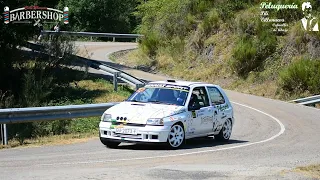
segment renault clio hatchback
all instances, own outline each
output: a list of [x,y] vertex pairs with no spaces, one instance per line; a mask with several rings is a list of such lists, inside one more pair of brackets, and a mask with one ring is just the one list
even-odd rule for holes
[[126,100],[108,109],[103,113],[99,126],[100,141],[108,147],[113,148],[117,147],[122,142],[166,143],[170,147],[175,149],[181,147],[186,139],[211,135],[214,135],[215,140],[228,141],[231,135],[235,119],[234,118],[233,108],[224,90],[218,85],[196,82],[168,80],[166,81],[159,81],[151,82],[136,91]]

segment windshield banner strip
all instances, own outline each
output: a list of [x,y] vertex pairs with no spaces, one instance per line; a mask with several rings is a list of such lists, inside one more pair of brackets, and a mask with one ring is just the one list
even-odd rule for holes
[[174,89],[186,91],[189,91],[189,87],[185,86],[174,85],[170,84],[149,84],[144,87],[157,88],[165,88]]

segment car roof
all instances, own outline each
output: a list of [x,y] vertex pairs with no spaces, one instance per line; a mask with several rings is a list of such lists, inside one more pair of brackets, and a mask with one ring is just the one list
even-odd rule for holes
[[202,82],[191,81],[175,80],[168,80],[166,81],[155,81],[149,82],[149,84],[153,83],[164,84],[170,84],[174,85],[187,86],[191,87],[192,86],[196,86],[200,85],[207,86],[218,86],[218,85]]

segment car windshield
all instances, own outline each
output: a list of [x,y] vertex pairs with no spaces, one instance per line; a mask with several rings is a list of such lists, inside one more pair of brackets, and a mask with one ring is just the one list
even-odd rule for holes
[[165,104],[169,104],[181,106],[184,106],[188,95],[189,89],[190,88],[186,86],[182,86],[167,84],[147,84],[147,85],[141,88],[140,88],[130,96],[127,100],[127,101],[138,102],[148,103]]

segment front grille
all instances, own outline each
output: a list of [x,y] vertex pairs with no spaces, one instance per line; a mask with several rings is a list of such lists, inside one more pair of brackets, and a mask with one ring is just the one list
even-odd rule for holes
[[126,124],[122,122],[113,122],[113,125],[119,125],[123,124],[125,126],[129,126],[140,127],[144,127],[147,125],[145,124],[130,123],[126,123]]

